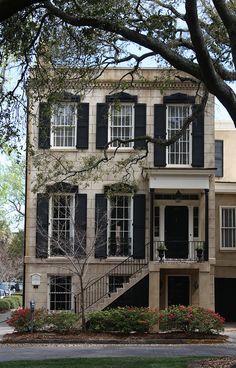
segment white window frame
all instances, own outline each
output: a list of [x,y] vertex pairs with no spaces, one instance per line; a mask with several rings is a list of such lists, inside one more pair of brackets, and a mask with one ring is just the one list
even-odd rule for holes
[[[181,142],[182,142],[183,138],[183,136],[180,137],[178,141],[172,145],[166,147],[166,161],[168,166],[171,167],[191,167],[192,159],[192,122],[187,129],[186,132],[188,131],[189,140],[188,142],[189,146],[188,157],[188,163],[184,164],[178,163],[170,163],[169,156],[169,151],[174,144],[174,148],[175,147],[177,142]],[[167,140],[171,137],[168,133],[172,130],[170,129],[169,128],[169,108],[172,107],[182,107],[180,108],[188,107],[189,109],[189,116],[191,113],[191,105],[187,104],[168,104],[167,107],[166,120],[166,124]],[[175,152],[176,157],[180,157],[182,156],[182,152],[178,151],[180,152]]]
[[[48,276],[48,301],[47,306],[48,304],[48,310],[51,311],[70,311],[74,310],[74,301],[73,294],[74,296],[73,289],[73,278],[71,275],[67,275],[63,274],[64,275],[55,274],[53,274]],[[51,292],[51,279],[54,277],[70,277],[71,283],[70,302],[69,300],[71,309],[51,309],[51,294],[54,294],[52,293]]]
[[[77,104],[74,102],[59,102],[61,103],[54,104],[52,107],[51,129],[50,136],[50,142],[51,148],[56,149],[71,149],[76,148],[77,138],[77,115],[78,113],[77,108]],[[60,108],[65,107],[63,108],[74,106],[73,124],[69,125],[63,124],[58,124],[56,121],[56,116],[55,111]],[[66,136],[65,134],[66,128],[74,128],[74,134],[72,139],[74,144],[68,145],[63,144],[59,145],[55,145],[55,140],[56,138],[55,129],[59,128],[63,129],[64,127],[64,136],[63,134],[61,139],[65,144]],[[65,111],[64,113],[64,119],[65,117]]]
[[[128,138],[121,135],[115,138],[126,139],[134,139],[134,130],[135,116],[134,103],[128,103],[122,102],[118,104],[114,103],[109,106],[108,123],[108,142],[109,142],[113,139],[115,139],[113,134],[112,133],[112,129],[116,128],[117,129],[121,128],[120,129],[124,128],[124,126],[120,125],[115,126],[112,122],[112,118],[113,112],[112,114],[112,109],[119,112],[123,107],[131,107],[132,114],[131,119],[131,125],[128,126],[131,131],[131,135],[130,133]],[[130,142],[125,145],[120,146],[122,149],[129,150],[133,148],[134,142]],[[109,145],[109,149],[115,149],[118,147],[117,146],[116,142],[112,142],[114,143]]]
[[[236,206],[221,206],[219,207],[220,213],[220,246],[220,250],[227,250],[236,251]],[[229,247],[223,246],[223,229],[222,225],[223,217],[223,210],[225,209],[234,209],[235,215],[235,224],[232,228],[232,231],[234,228],[234,232],[235,244],[231,247]],[[228,227],[224,229],[228,229],[231,227]]]
[[[70,193],[53,193],[49,201],[49,241],[48,245],[49,253],[49,257],[64,257],[67,255],[59,255],[61,254],[55,255],[51,255],[51,244],[53,240],[53,219],[54,221],[53,214],[53,203],[55,196],[68,196],[71,198],[70,201],[70,215],[71,213],[70,222],[70,235],[71,243],[74,247],[74,230],[75,232],[74,226],[75,220],[74,222],[75,216],[75,195]],[[58,229],[59,233],[60,229]],[[60,219],[63,220],[63,219],[64,218]],[[59,217],[58,220],[59,222]]]
[[[130,237],[130,251],[129,255],[133,255],[133,198],[131,195],[127,195],[122,193],[118,193],[114,196],[117,197],[126,197],[129,199],[130,207],[129,205],[130,211],[130,216],[128,220],[129,221],[129,225],[128,240]],[[113,255],[109,255],[109,240],[111,237],[111,215],[110,217],[111,211],[111,207],[112,209],[111,202],[111,198],[108,198],[108,214],[107,218],[108,222],[107,241],[107,251],[108,257],[122,257],[122,255],[120,256]],[[126,255],[123,255],[123,257],[126,257]]]

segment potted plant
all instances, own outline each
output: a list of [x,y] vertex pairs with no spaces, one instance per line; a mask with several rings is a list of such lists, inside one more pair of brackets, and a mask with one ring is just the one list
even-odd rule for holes
[[195,248],[197,256],[198,261],[199,263],[202,259],[203,254],[204,246],[203,242],[196,242]]
[[160,260],[160,262],[163,262],[164,254],[165,256],[165,251],[167,251],[167,247],[166,247],[164,242],[159,242],[157,247],[158,253]]

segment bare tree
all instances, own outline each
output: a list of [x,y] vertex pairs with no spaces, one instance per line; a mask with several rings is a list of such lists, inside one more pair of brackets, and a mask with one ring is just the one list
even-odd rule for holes
[[40,223],[37,224],[40,234],[40,238],[46,240],[48,244],[48,249],[44,251],[41,250],[41,256],[45,258],[49,256],[51,257],[55,256],[60,257],[65,260],[67,260],[60,265],[61,270],[65,270],[67,274],[74,275],[79,280],[79,287],[73,292],[75,303],[79,303],[80,307],[76,310],[80,314],[82,330],[86,331],[86,308],[85,291],[88,286],[99,277],[90,273],[91,268],[89,268],[89,264],[95,253],[99,248],[104,247],[104,233],[106,230],[106,216],[104,215],[100,216],[100,220],[96,224],[95,234],[94,237],[88,236],[86,230],[82,231],[77,230],[77,228],[74,217],[71,211],[68,218],[69,222],[61,220],[59,226],[54,227],[53,220],[51,220],[51,230],[49,233],[42,227]]

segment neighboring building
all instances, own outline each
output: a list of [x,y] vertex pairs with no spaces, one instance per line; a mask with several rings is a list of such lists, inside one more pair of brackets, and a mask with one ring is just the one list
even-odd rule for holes
[[[78,310],[80,305],[79,282],[68,265],[68,261],[56,245],[62,241],[75,245],[76,232],[86,234],[86,244],[87,250],[94,243],[96,226],[105,216],[107,225],[99,235],[91,255],[86,276],[91,285],[85,293],[87,310],[119,305],[151,306],[160,309],[172,304],[193,304],[213,309],[215,305],[214,278],[236,277],[236,270],[233,266],[232,252],[219,252],[219,239],[218,209],[215,213],[215,155],[214,102],[211,96],[205,110],[176,143],[168,147],[149,144],[149,154],[142,162],[142,166],[133,165],[136,186],[120,185],[122,174],[112,175],[112,163],[136,152],[143,152],[143,141],[138,141],[119,148],[114,160],[107,163],[107,171],[101,179],[91,179],[86,186],[74,180],[49,180],[45,189],[36,194],[32,191],[36,178],[36,170],[33,163],[38,154],[61,156],[77,169],[81,160],[92,154],[97,156],[102,154],[104,146],[110,139],[119,138],[125,139],[147,135],[164,138],[172,136],[182,125],[184,117],[190,114],[192,106],[199,102],[195,97],[195,84],[187,80],[183,82],[176,78],[177,70],[142,69],[132,83],[128,75],[125,80],[126,91],[117,90],[120,79],[128,70],[122,69],[110,69],[105,71],[83,98],[74,95],[72,90],[65,91],[61,101],[54,104],[51,119],[47,113],[48,105],[46,100],[39,103],[31,101],[35,118],[31,117],[29,123],[29,141],[36,149],[35,156],[28,155],[25,265],[25,301],[27,306],[33,298],[38,306],[51,310],[66,309]],[[217,194],[216,207],[236,204],[231,194]],[[230,230],[222,229],[225,247],[235,247],[233,240],[229,242]],[[230,215],[235,222],[235,209],[224,209],[223,214],[225,220]],[[158,249],[164,245],[167,249],[164,256],[164,262],[160,262]],[[116,146],[115,141],[108,150],[108,156],[115,152]],[[197,258],[197,248],[203,249],[203,255]],[[223,165],[225,174],[227,166]]]
[[233,296],[236,286],[236,168],[235,164],[236,148],[236,131],[233,123],[227,122],[217,122],[215,134],[216,142],[216,164],[217,168],[215,181],[216,201],[216,253],[215,282],[216,310],[220,313],[225,316],[227,320],[236,321],[236,302]]

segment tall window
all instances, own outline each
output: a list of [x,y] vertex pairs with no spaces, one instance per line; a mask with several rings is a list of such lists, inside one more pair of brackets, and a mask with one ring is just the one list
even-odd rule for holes
[[224,248],[236,248],[236,208],[234,207],[224,207],[222,208],[221,209],[221,247]]
[[76,130],[77,112],[77,108],[75,103],[61,103],[54,105],[53,109],[53,113],[51,127],[51,143],[52,147],[76,147]]
[[71,276],[52,276],[50,277],[49,286],[49,290],[50,310],[71,310],[72,308],[72,287]]
[[[167,160],[169,165],[189,165],[190,163],[191,141],[190,136],[191,138],[191,129],[192,128],[188,127],[177,141],[169,146],[168,147],[168,155]],[[168,131],[167,132],[168,139],[172,138],[183,126],[184,119],[190,115],[191,111],[191,107],[188,105],[169,105],[167,109],[167,127]]]
[[120,196],[118,195],[113,197],[109,200],[108,217],[108,224],[109,228],[108,235],[109,233],[108,246],[108,256],[126,256],[131,254],[132,237],[131,233],[132,223],[132,198],[129,196]]
[[65,256],[73,252],[74,236],[74,196],[69,194],[54,194],[51,199],[50,214],[50,256]]
[[[134,138],[134,104],[121,104],[120,105],[112,104],[110,107],[110,112],[109,117],[110,121],[109,140],[119,139],[126,140]],[[134,142],[128,142],[130,143],[120,145],[123,147],[132,147]],[[117,147],[117,143],[115,140],[111,145],[111,147]]]

